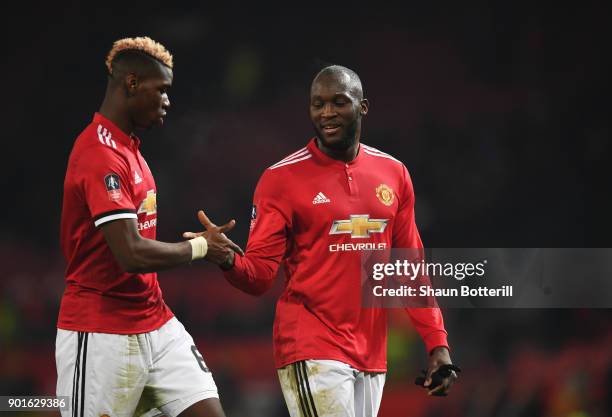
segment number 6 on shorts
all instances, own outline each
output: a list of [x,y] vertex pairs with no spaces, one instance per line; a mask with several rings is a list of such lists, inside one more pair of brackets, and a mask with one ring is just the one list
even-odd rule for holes
[[205,366],[205,363],[203,357],[195,345],[191,345],[191,350],[197,361],[201,369],[205,372],[210,372],[209,368]]

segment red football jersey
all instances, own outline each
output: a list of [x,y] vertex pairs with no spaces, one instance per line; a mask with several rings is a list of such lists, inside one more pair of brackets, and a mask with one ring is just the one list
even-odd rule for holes
[[[247,292],[257,294],[269,288],[282,261],[286,278],[286,288],[277,303],[273,333],[274,341],[275,363],[278,368],[299,360],[312,359],[338,360],[364,371],[386,372],[387,310],[361,308],[361,275],[360,246],[355,243],[369,243],[379,248],[423,248],[414,220],[414,193],[410,177],[404,164],[389,155],[361,143],[356,159],[349,163],[332,159],[319,150],[313,138],[307,146],[268,168],[261,177],[255,192],[250,234],[245,257],[236,256],[234,268],[224,273],[230,283]],[[407,312],[429,351],[438,346],[449,346],[440,309],[408,308]],[[369,227],[375,223],[379,229]]]
[[139,151],[140,140],[134,136],[129,136],[97,112],[92,122],[78,137],[71,152],[65,177],[61,229],[61,247],[68,266],[65,273],[66,285],[59,313],[58,328],[79,331],[124,334],[133,334],[151,331],[160,327],[173,316],[163,300],[156,273],[126,273],[118,264],[99,227],[105,223],[118,219],[137,218],[139,232],[144,238],[155,239],[157,218],[156,187],[151,171]]

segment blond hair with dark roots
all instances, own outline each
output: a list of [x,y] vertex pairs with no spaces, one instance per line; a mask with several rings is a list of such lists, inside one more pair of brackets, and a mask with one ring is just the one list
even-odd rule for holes
[[164,46],[148,37],[144,37],[126,38],[115,41],[112,48],[108,54],[106,60],[106,66],[109,74],[112,74],[112,65],[113,61],[118,54],[124,51],[132,50],[133,51],[139,51],[152,57],[159,61],[169,68],[173,69],[173,57]]

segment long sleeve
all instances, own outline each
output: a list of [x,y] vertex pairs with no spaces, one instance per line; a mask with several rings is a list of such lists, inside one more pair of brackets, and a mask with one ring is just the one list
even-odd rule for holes
[[259,295],[268,290],[272,284],[287,248],[287,234],[291,227],[291,217],[290,206],[283,199],[282,182],[275,180],[276,176],[268,170],[262,176],[256,188],[253,203],[250,234],[244,258],[236,255],[233,268],[224,272],[226,279],[234,286],[250,294]]
[[[412,183],[407,169],[403,166],[404,185],[400,195],[400,206],[395,221],[392,246],[394,248],[424,248],[415,222],[414,207],[414,192]],[[448,348],[447,335],[444,325],[442,314],[439,308],[435,307],[431,308],[405,308],[411,321],[423,340],[428,354],[436,347],[440,346],[444,346]]]

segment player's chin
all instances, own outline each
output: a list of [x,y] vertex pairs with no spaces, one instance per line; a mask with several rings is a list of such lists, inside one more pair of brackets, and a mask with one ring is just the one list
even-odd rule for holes
[[149,122],[146,127],[147,130],[150,129],[163,126],[165,119],[163,116],[156,116],[156,117],[149,121]]
[[342,147],[345,141],[343,139],[343,133],[339,128],[338,131],[333,134],[328,134],[323,131],[319,131],[319,138],[324,145],[330,148],[337,148]]

